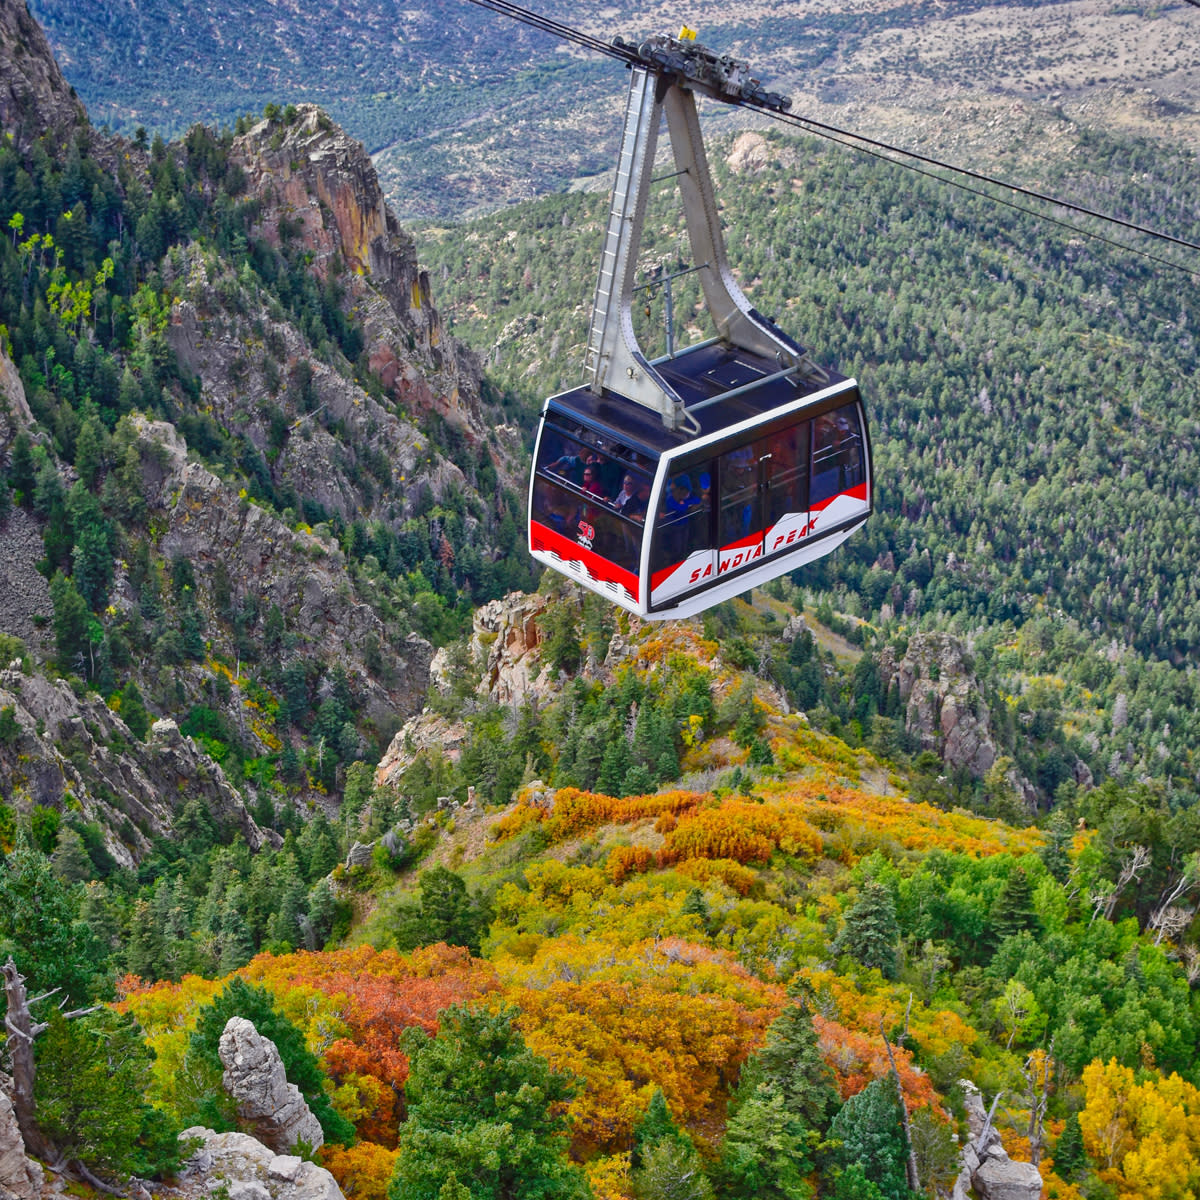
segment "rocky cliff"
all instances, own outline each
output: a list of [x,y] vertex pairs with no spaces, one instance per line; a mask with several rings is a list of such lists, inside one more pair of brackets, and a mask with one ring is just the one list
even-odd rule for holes
[[947,634],[921,634],[914,636],[900,659],[889,645],[880,655],[880,677],[885,688],[896,685],[905,708],[905,727],[919,739],[923,748],[938,751],[949,768],[963,768],[979,779],[996,763],[997,755],[988,709],[970,666],[965,648],[959,640]]
[[429,275],[417,263],[414,244],[385,203],[376,172],[361,143],[349,137],[314,105],[299,105],[294,120],[262,121],[234,142],[234,157],[245,173],[248,192],[263,204],[254,231],[277,248],[292,244],[309,257],[312,271],[325,283],[336,285],[343,293],[342,303],[363,333],[365,361],[400,410],[414,418],[432,410],[505,466],[519,444],[515,430],[503,430],[497,443],[495,424],[484,412],[480,400],[481,373],[476,358],[446,335],[431,297]]
[[52,53],[41,27],[29,12],[24,0],[0,0],[0,43],[10,48],[10,53],[0,54],[0,126],[12,132],[19,147],[26,148],[47,133],[64,140],[76,129],[87,126],[87,117],[82,104],[64,78]]
[[0,711],[8,710],[16,727],[0,745],[0,800],[27,818],[38,805],[99,826],[108,853],[121,865],[129,866],[151,850],[152,838],[169,834],[181,809],[197,801],[221,829],[238,833],[252,850],[280,842],[276,834],[260,829],[220,767],[191,738],[182,736],[174,720],[155,721],[144,742],[95,694],[79,694],[67,683],[9,668],[0,672]]
[[[432,646],[398,623],[386,624],[352,581],[344,554],[334,537],[294,529],[271,513],[245,500],[236,490],[205,467],[189,460],[186,444],[169,423],[139,421],[146,497],[152,520],[163,531],[157,547],[164,559],[186,558],[200,582],[201,603],[210,610],[214,630],[220,630],[212,596],[219,563],[235,596],[253,594],[260,608],[278,607],[292,651],[344,667],[365,716],[380,726],[418,710],[425,694]],[[370,646],[386,647],[389,669],[376,678],[366,664]],[[236,656],[236,649],[219,631],[214,641],[217,651]],[[200,665],[192,672],[198,676],[211,675],[211,669]],[[126,593],[125,604],[134,605],[132,593]]]

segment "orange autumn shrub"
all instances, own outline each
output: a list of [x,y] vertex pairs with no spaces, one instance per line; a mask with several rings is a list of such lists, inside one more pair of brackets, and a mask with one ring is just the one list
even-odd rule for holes
[[820,856],[823,844],[820,833],[809,824],[800,813],[777,805],[755,804],[737,800],[727,800],[717,808],[705,807],[681,818],[678,827],[667,835],[659,860],[665,865],[693,858],[730,859],[740,863],[767,862],[776,848],[811,862]]
[[1002,853],[1021,854],[1036,850],[1044,840],[1038,829],[1014,829],[999,821],[961,812],[946,812],[926,803],[915,803],[898,796],[883,796],[844,786],[827,777],[788,781],[762,788],[774,802],[792,804],[816,826],[830,834],[839,834],[840,858],[850,864],[882,847],[892,846],[905,851],[924,852],[937,849],[981,857]]
[[619,798],[568,787],[557,790],[548,809],[524,799],[511,811],[491,826],[489,836],[494,841],[502,841],[514,836],[530,824],[541,823],[550,842],[557,843],[609,824],[628,824],[641,820],[690,811],[713,798],[707,795],[680,790]]
[[620,884],[629,874],[646,872],[655,862],[655,853],[646,846],[618,846],[611,851],[607,860],[605,870],[610,881],[614,884]]
[[558,980],[541,990],[523,989],[510,994],[520,1008],[519,1024],[529,1046],[556,1069],[578,1077],[582,1085],[568,1109],[576,1152],[614,1151],[626,1146],[634,1124],[643,1114],[654,1087],[661,1087],[672,1109],[700,1122],[722,1112],[729,1086],[752,1046],[759,1043],[774,1009],[750,1010],[733,1000],[710,993],[691,995],[650,986],[599,979],[579,981]]
[[703,809],[682,823],[667,836],[659,856],[660,863],[665,866],[684,860],[696,858],[729,859],[744,864],[750,862],[767,863],[774,849],[772,839],[740,822],[735,808],[743,806],[723,806],[719,809]]
[[581,1087],[569,1106],[576,1154],[612,1153],[626,1147],[632,1127],[643,1115],[655,1088],[661,1087],[673,1112],[685,1114],[698,1129],[719,1122],[742,1061],[761,1041],[766,1028],[783,1007],[784,989],[761,981],[728,954],[673,936],[623,948],[605,941],[565,936],[543,944],[531,962],[507,959],[497,964],[507,984],[504,996],[520,1009],[518,1023],[531,1049],[547,1058],[555,1069],[577,1076]]
[[747,896],[753,888],[758,878],[757,873],[752,869],[732,860],[726,859],[703,859],[699,858],[686,860],[677,864],[675,869],[678,874],[694,880],[701,885],[714,880],[724,884],[739,896]]
[[[873,1081],[890,1073],[891,1065],[882,1036],[857,1032],[815,1013],[813,1023],[821,1053],[834,1072],[836,1085],[843,1099],[855,1095]],[[914,1068],[911,1054],[903,1048],[893,1046],[892,1050],[906,1107],[911,1112],[918,1108],[928,1107],[944,1121],[948,1118],[928,1076]]]

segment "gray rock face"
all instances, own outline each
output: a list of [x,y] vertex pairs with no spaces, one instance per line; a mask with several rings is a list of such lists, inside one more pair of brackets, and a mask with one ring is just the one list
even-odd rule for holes
[[[233,579],[253,580],[264,612],[273,603],[288,617],[288,627],[308,652],[342,664],[362,697],[365,714],[379,726],[418,711],[426,693],[432,647],[415,633],[397,642],[375,612],[354,593],[342,552],[335,539],[295,530],[266,510],[243,502],[234,489],[198,463],[187,462],[186,445],[173,428],[160,421],[139,424],[147,497],[151,510],[168,522],[159,550],[168,557],[181,556],[189,560],[198,578],[208,583],[221,562]],[[387,647],[392,684],[387,686],[372,677],[362,663],[370,640]]]
[[986,1200],[1038,1200],[1042,1191],[1042,1179],[1039,1171],[1032,1163],[1012,1161],[1006,1155],[1002,1158],[991,1156],[982,1163],[973,1176],[976,1191]]
[[[140,742],[96,693],[77,696],[66,682],[0,667],[0,708],[12,707],[20,732],[12,745],[0,748],[0,798],[26,812],[35,804],[62,809],[70,796],[88,820],[96,820],[105,831],[106,848],[120,864],[129,866],[150,848],[152,837],[170,832],[177,811],[192,799],[200,800],[219,823],[238,829],[252,851],[279,843],[278,834],[260,829],[219,767],[169,720],[156,721],[145,742]],[[111,744],[118,739],[123,745],[120,752]]]
[[41,1194],[43,1178],[41,1168],[26,1155],[24,1142],[19,1129],[11,1100],[5,1091],[0,1087],[0,1195],[10,1194],[21,1200],[37,1200]]
[[923,748],[939,751],[949,767],[963,767],[979,779],[996,763],[997,750],[990,726],[990,717],[961,641],[947,634],[930,633],[914,635],[903,658],[897,663],[889,647],[880,657],[880,675],[885,687],[896,683],[905,709],[905,727],[920,738]]
[[53,131],[65,136],[74,128],[87,124],[83,106],[73,94],[54,58],[44,33],[24,3],[0,3],[0,45],[17,48],[18,52],[0,54],[0,125],[13,134],[18,150],[25,150],[45,132]]
[[[252,1022],[240,1017],[231,1017],[219,1042],[219,1056],[225,1068],[223,1082],[226,1089],[237,1102],[239,1116],[253,1126],[256,1137],[270,1149],[279,1154],[288,1154],[301,1140],[314,1149],[323,1144],[323,1132],[296,1085],[288,1083],[278,1050],[273,1042],[259,1034]],[[244,1200],[255,1200],[248,1194]]]
[[1040,1200],[1043,1185],[1040,1173],[1034,1164],[1011,1160],[1002,1145],[999,1133],[990,1123],[978,1088],[970,1080],[961,1080],[960,1085],[963,1092],[970,1137],[962,1152],[962,1168],[954,1186],[952,1200],[967,1200],[973,1195],[981,1200]]
[[328,1171],[294,1155],[278,1154],[253,1137],[243,1133],[219,1133],[200,1127],[191,1127],[180,1135],[181,1143],[199,1139],[201,1144],[184,1166],[179,1179],[179,1190],[185,1197],[208,1198],[224,1185],[231,1200],[345,1200],[333,1176]]

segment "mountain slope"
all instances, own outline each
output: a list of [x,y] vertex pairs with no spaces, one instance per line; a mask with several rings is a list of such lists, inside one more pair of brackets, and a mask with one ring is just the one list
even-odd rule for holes
[[[5,44],[6,78],[21,78],[20,136],[0,146],[4,238],[0,306],[0,526],[10,541],[0,631],[20,638],[35,659],[100,693],[129,723],[91,733],[87,745],[116,740],[136,747],[155,717],[168,717],[197,742],[175,801],[130,827],[107,796],[120,789],[75,746],[76,774],[52,769],[34,796],[19,765],[29,748],[1,748],[3,800],[27,820],[35,807],[100,825],[116,862],[143,857],[190,798],[187,776],[219,761],[229,786],[261,814],[335,802],[351,764],[386,744],[396,726],[422,704],[433,641],[452,637],[469,594],[486,599],[531,576],[509,552],[517,534],[512,493],[521,440],[482,395],[479,366],[444,333],[410,240],[395,224],[364,151],[314,107],[278,112],[235,137],[196,128],[179,144],[78,136],[63,146],[61,119],[86,134],[86,118],[69,97],[46,48],[22,24]],[[70,738],[70,690],[60,691],[55,711],[6,704],[20,728],[50,725],[52,742]],[[83,696],[77,722],[94,726]]]
[[[96,120],[129,134],[138,124],[176,136],[195,120],[227,123],[270,102],[313,100],[365,143],[378,164],[390,200],[403,217],[438,217],[544,194],[611,169],[619,136],[623,73],[601,58],[466,3],[336,4],[301,11],[260,0],[238,6],[234,15],[195,2],[36,0],[33,6]],[[1076,139],[1078,128],[1122,128],[1197,148],[1200,144],[1194,23],[1186,5],[1115,7],[1099,0],[1003,4],[811,3],[781,11],[753,0],[730,5],[696,0],[686,18],[712,48],[745,57],[772,88],[794,96],[797,112],[971,165],[1011,158],[1022,177],[1034,179]],[[681,17],[671,6],[622,4],[529,6],[603,40],[676,31]]]

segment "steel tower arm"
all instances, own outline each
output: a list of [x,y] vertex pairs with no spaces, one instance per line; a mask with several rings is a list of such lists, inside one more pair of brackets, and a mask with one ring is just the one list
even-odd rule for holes
[[796,367],[804,357],[805,350],[752,308],[731,274],[694,97],[696,89],[725,102],[748,102],[767,107],[786,107],[786,100],[762,92],[741,63],[716,58],[700,47],[683,45],[670,39],[656,39],[641,48],[643,62],[633,63],[620,155],[594,300],[585,366],[592,392],[612,391],[659,413],[668,429],[694,426],[679,395],[644,356],[633,329],[632,307],[635,278],[652,173],[663,114],[676,165],[688,237],[695,266],[699,266],[704,298],[721,342],[778,360],[782,368]]

